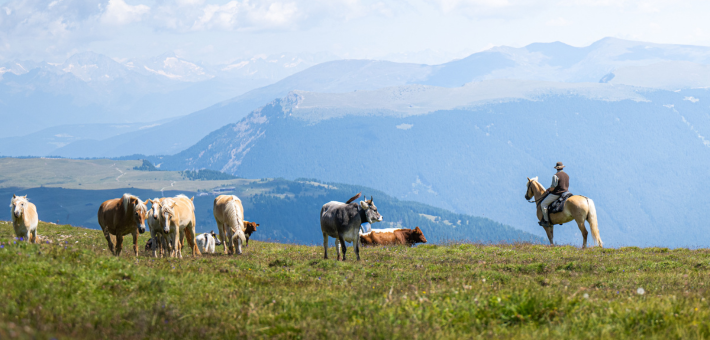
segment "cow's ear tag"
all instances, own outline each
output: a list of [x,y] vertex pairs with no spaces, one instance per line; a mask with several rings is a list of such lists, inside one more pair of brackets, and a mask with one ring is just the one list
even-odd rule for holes
[[364,201],[361,201],[360,204],[361,208],[365,210],[369,209],[369,205]]

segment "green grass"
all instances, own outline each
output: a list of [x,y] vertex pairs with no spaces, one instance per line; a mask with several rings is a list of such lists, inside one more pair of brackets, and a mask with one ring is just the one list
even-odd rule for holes
[[[710,271],[710,251],[657,248],[586,249],[523,244],[502,246],[462,244],[366,248],[361,251],[361,262],[322,260],[322,248],[251,241],[243,256],[208,255],[180,260],[150,258],[142,250],[139,258],[125,254],[118,258],[109,255],[99,231],[41,223],[39,233],[55,241],[51,244],[33,245],[12,240],[12,228],[7,222],[0,224],[0,338],[131,339],[166,338],[340,338],[525,338],[577,338],[681,339],[710,337],[710,308],[705,283]],[[143,234],[140,240],[141,250],[147,237]]]

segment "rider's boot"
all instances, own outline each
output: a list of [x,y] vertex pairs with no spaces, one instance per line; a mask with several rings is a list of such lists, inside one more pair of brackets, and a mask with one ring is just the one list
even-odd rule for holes
[[549,220],[549,216],[548,211],[546,208],[542,208],[542,219],[539,223],[540,226],[544,227],[548,227],[552,226],[552,225]]

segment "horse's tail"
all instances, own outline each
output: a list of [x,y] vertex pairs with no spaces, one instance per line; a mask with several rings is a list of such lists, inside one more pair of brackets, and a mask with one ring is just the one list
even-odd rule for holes
[[597,244],[601,247],[603,247],[603,243],[600,237],[598,226],[597,219],[596,209],[593,200],[587,198],[588,206],[588,213],[586,219],[589,223],[592,235]]

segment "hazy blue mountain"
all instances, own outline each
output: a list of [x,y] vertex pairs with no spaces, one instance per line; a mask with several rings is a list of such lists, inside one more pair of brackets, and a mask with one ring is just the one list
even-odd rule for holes
[[[208,133],[224,125],[236,122],[250,112],[295,90],[329,93],[370,90],[399,85],[416,84],[456,88],[468,83],[488,80],[507,79],[564,82],[595,82],[675,90],[710,86],[710,47],[667,45],[606,38],[585,47],[574,47],[559,42],[531,44],[522,48],[498,47],[440,65],[424,65],[362,60],[343,60],[327,62],[308,68],[313,64],[333,57],[325,55],[293,55],[259,56],[214,66],[186,61],[171,53],[146,60],[132,60],[119,63],[109,58],[90,54],[77,55],[50,72],[44,68],[13,78],[20,66],[10,63],[0,69],[6,77],[0,84],[0,108],[10,112],[28,112],[43,119],[28,120],[13,114],[15,127],[31,125],[33,131],[60,124],[142,122],[183,115],[170,123],[101,140],[82,139],[53,151],[53,154],[69,157],[111,157],[140,153],[155,155],[176,153],[194,144]],[[265,85],[297,70],[301,71],[273,84],[233,97],[234,93],[244,92],[251,86]],[[25,134],[23,129],[5,127],[5,136]],[[133,140],[149,141],[151,147],[147,148]],[[45,84],[50,90],[36,89],[35,83]]]
[[[69,157],[90,156],[118,156],[136,153],[159,154],[170,154],[178,152],[195,143],[206,134],[228,123],[234,123],[253,110],[294,90],[330,93],[370,90],[391,86],[411,84],[433,85],[444,87],[460,87],[466,83],[497,79],[514,79],[563,82],[606,82],[616,85],[630,85],[668,89],[710,86],[710,77],[703,76],[707,73],[705,64],[710,63],[710,47],[653,44],[610,38],[605,38],[589,46],[580,48],[557,42],[532,44],[522,48],[499,47],[471,55],[466,58],[435,66],[361,60],[345,60],[329,62],[315,66],[268,86],[254,90],[237,97],[155,128],[104,141],[103,144],[91,143],[92,149],[87,149],[82,145],[67,146],[65,150],[57,150],[58,154]],[[134,139],[149,140],[156,146],[149,150],[141,149],[133,143],[127,142],[121,144],[120,139],[127,141]],[[670,71],[663,63],[682,63],[681,73]],[[612,72],[617,72],[621,75],[616,78]],[[650,75],[646,69],[653,69]],[[639,73],[636,68],[644,68]]]
[[55,150],[71,144],[74,146],[82,145],[84,150],[91,150],[92,144],[98,141],[102,140],[134,131],[138,131],[165,123],[171,119],[167,119],[161,121],[142,123],[106,124],[85,124],[63,125],[54,126],[20,137],[12,137],[0,138],[0,155],[15,157],[44,155],[51,156],[55,155]]
[[[710,63],[710,47],[646,43],[612,38],[606,38],[585,47],[574,47],[560,42],[546,43],[534,43],[521,48],[497,47],[475,54],[463,59],[437,66],[428,79],[423,84],[451,87],[458,87],[467,82],[491,79],[517,79],[568,82],[598,82],[609,74],[623,73],[625,77],[617,77],[609,83],[669,89],[710,86],[710,78],[701,76],[693,76],[692,72],[669,70],[665,65],[669,62],[673,64],[681,62],[685,70],[701,69]],[[639,67],[644,67],[643,72],[633,72]]]
[[[543,185],[549,185],[555,162],[564,162],[571,177],[571,192],[594,198],[598,211],[602,239],[609,245],[642,245],[703,246],[710,242],[710,237],[705,231],[705,211],[710,199],[703,191],[710,183],[707,173],[710,164],[710,122],[707,108],[710,92],[704,89],[673,91],[653,90],[606,84],[569,84],[502,81],[491,81],[456,89],[421,86],[408,86],[345,94],[295,92],[255,111],[237,123],[228,125],[210,134],[192,147],[174,156],[153,159],[163,168],[174,169],[206,168],[225,171],[242,177],[281,176],[287,178],[312,177],[324,180],[360,184],[376,188],[402,199],[419,201],[462,213],[488,217],[532,233],[543,234],[534,217],[534,207],[524,201],[526,177],[539,176]],[[559,241],[581,243],[576,225],[557,227],[556,236]],[[486,89],[494,92],[497,88],[519,88],[517,96],[475,96]],[[424,103],[434,103],[423,110]]]
[[[195,143],[209,133],[231,122],[236,122],[250,112],[276,98],[284,96],[294,89],[332,93],[376,89],[389,86],[412,83],[425,78],[432,68],[426,65],[409,64],[364,60],[343,60],[323,63],[288,77],[274,84],[250,91],[237,97],[153,128],[138,131],[96,142],[90,142],[92,149],[87,149],[88,142],[78,145],[71,144],[55,151],[56,155],[68,157],[112,157],[139,153],[146,154],[171,154],[181,151]],[[138,139],[143,143],[134,143]]]
[[[27,61],[13,61],[0,64],[0,112],[6,123],[0,129],[0,138],[22,136],[50,127],[70,124],[118,124],[152,122],[188,114],[233,97],[252,89],[267,85],[320,62],[330,60],[332,56],[321,54],[285,54],[277,56],[256,56],[247,60],[235,60],[232,64],[218,65],[205,65],[188,61],[170,53],[152,58],[117,61],[107,56],[90,52],[74,54],[61,64]],[[32,155],[45,155],[46,148],[42,147],[32,151]]]

